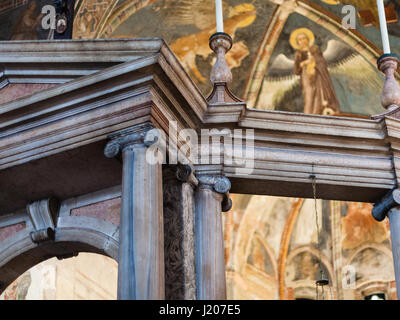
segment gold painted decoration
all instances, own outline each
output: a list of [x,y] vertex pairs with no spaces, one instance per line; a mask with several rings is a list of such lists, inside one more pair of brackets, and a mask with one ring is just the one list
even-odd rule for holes
[[323,2],[331,5],[335,5],[340,4],[340,1],[338,0],[320,0]]
[[86,0],[76,9],[78,9],[75,15],[73,33],[73,38],[78,39],[86,39],[97,38],[100,30],[108,17],[118,2],[118,0]]
[[[207,28],[197,33],[181,37],[176,40],[171,44],[171,48],[194,81],[198,83],[206,83],[208,80],[201,72],[198,68],[196,61],[196,57],[199,56],[207,59],[212,52],[209,47],[209,39],[212,34],[216,32],[216,26],[215,22]],[[230,9],[229,18],[224,21],[224,31],[231,36],[234,41],[235,39],[235,34],[237,29],[246,27],[252,23],[253,23],[256,17],[256,10],[253,4],[244,3]],[[232,68],[240,66],[244,58],[248,56],[250,52],[244,41],[234,42],[233,47],[228,53],[226,57],[227,62],[230,68]]]

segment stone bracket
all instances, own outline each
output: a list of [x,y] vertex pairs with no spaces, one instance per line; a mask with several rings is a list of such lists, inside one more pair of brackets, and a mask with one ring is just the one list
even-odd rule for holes
[[395,189],[393,190],[392,190],[383,197],[379,202],[375,204],[373,210],[372,209],[372,214],[375,220],[379,221],[383,221],[385,218],[390,209],[391,209],[396,206],[400,205],[400,189]]
[[39,201],[33,202],[27,205],[27,212],[32,222],[34,230],[30,234],[31,238],[33,242],[38,243],[49,240],[55,240],[55,231],[56,223],[59,212],[60,205],[59,201],[55,198],[51,197],[52,198],[44,199]]

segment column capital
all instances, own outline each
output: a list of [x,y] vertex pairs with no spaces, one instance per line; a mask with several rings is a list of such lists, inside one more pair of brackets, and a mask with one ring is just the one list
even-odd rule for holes
[[139,144],[144,145],[148,147],[157,142],[158,140],[158,135],[151,133],[155,128],[154,124],[149,123],[145,123],[130,128],[119,131],[108,136],[110,140],[107,144],[104,150],[104,153],[107,158],[114,158],[122,151],[126,148],[135,145]]
[[223,175],[216,175],[208,174],[204,175],[200,174],[196,176],[199,182],[199,188],[211,189],[215,192],[223,195],[222,206],[222,211],[225,212],[229,211],[232,207],[232,201],[229,195],[229,191],[231,187],[231,183],[229,179]]
[[162,169],[168,174],[164,174],[165,178],[168,179],[175,179],[183,183],[188,183],[194,186],[194,187],[198,185],[198,181],[194,174],[194,168],[187,164],[183,164],[179,163],[175,165],[167,165]]
[[200,174],[195,176],[197,177],[200,186],[211,189],[216,192],[222,194],[229,192],[230,188],[231,188],[231,184],[230,180],[226,177],[222,175],[214,175],[208,174],[204,175]]
[[383,221],[385,218],[390,209],[392,209],[392,208],[400,205],[400,189],[395,189],[393,190],[392,190],[383,197],[380,201],[375,204],[373,210],[372,209],[372,214],[375,220],[379,221]]

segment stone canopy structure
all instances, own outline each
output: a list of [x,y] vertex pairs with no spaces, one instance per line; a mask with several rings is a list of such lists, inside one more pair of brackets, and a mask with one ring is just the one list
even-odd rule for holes
[[[203,28],[207,41],[207,59],[214,49],[217,58],[212,64],[210,95],[204,95],[206,86],[197,70],[203,46],[199,46],[195,65],[183,53],[183,34],[170,45],[159,38],[2,41],[0,48],[0,292],[30,267],[51,257],[68,258],[84,251],[105,254],[119,262],[118,299],[140,299],[311,298],[319,261],[329,277],[332,299],[359,298],[383,291],[387,298],[395,298],[390,236],[398,237],[397,196],[400,120],[394,107],[386,113],[376,105],[378,117],[356,116],[343,107],[344,96],[336,88],[349,74],[331,78],[341,110],[331,115],[328,107],[320,114],[306,114],[285,108],[293,93],[304,92],[304,80],[290,75],[283,56],[270,50],[284,47],[273,34],[292,24],[290,14],[302,14],[316,21],[323,16],[326,29],[340,31],[336,20],[310,1],[289,1],[293,6],[277,1],[268,1],[274,10],[261,47],[257,52],[245,92],[239,99],[228,89],[236,86],[234,62],[245,63],[236,54],[246,51],[233,38],[237,29],[250,27],[256,18],[249,3],[230,3],[233,41],[228,35],[214,34],[214,28]],[[340,47],[347,56],[337,57],[333,42],[324,49],[329,73],[334,74],[350,59],[354,64],[374,60],[381,54],[374,44],[355,32],[343,31],[345,44],[360,48],[360,56]],[[112,34],[115,23],[104,23],[126,18],[105,2],[89,32],[97,35]],[[351,294],[343,288],[344,269],[356,265],[358,277],[362,279]],[[83,19],[90,17],[81,14],[91,3],[78,1],[76,5],[75,38],[84,38]],[[312,205],[313,192],[312,176],[315,180],[322,229],[311,227]],[[273,85],[281,85],[282,75],[294,81],[281,96],[270,96]],[[195,143],[200,157],[204,154],[209,161],[203,162],[183,152],[173,161],[176,150],[189,150]],[[165,154],[164,163],[150,163],[147,157],[151,149]],[[389,213],[391,234],[387,225],[373,221],[370,204],[375,204],[374,218],[382,221]],[[162,13],[162,1],[143,1],[135,8],[159,5]],[[322,252],[318,252],[315,238],[321,232],[323,237]],[[364,271],[369,267],[382,270],[383,278]],[[198,135],[188,140],[180,133],[184,131]],[[398,268],[397,250],[393,250],[396,275]],[[379,67],[384,72],[384,66],[396,61],[383,60]],[[348,99],[356,97],[352,86]],[[296,107],[303,102],[293,99]]]

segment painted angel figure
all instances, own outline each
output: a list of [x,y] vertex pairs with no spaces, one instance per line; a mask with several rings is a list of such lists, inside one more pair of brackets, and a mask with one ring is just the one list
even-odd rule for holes
[[335,93],[334,87],[328,71],[328,65],[319,47],[313,44],[315,40],[313,32],[306,28],[301,28],[292,32],[290,39],[290,43],[296,51],[295,55],[294,72],[301,77],[302,90],[304,99],[304,113],[313,114],[322,114],[327,107],[336,113],[340,112],[339,103]]
[[36,1],[30,1],[28,6],[26,10],[22,13],[13,29],[11,40],[38,40],[38,36],[36,28],[40,25],[41,20],[44,14],[37,14],[36,12],[37,6]]
[[[323,51],[314,44],[314,34],[310,30],[307,35],[299,29],[296,33],[292,33],[290,38],[292,45],[296,46],[294,58],[289,57],[286,52],[281,52],[272,59],[259,94],[257,107],[261,109],[295,111],[328,115],[342,115],[367,114],[375,112],[364,105],[361,110],[359,105],[357,105],[358,101],[365,101],[365,94],[379,93],[383,84],[382,76],[364,57],[353,48],[338,39],[326,39],[327,44]],[[333,79],[337,82],[337,87],[333,87]],[[304,97],[297,98],[302,91]],[[338,101],[347,104],[341,106]],[[300,49],[301,42],[304,50]]]

